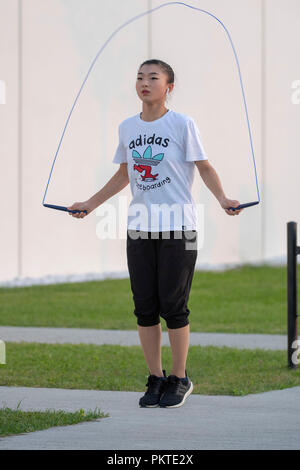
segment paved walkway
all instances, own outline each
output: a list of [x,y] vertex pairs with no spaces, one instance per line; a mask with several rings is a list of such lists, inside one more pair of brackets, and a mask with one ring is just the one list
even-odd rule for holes
[[80,390],[43,389],[16,387],[0,387],[0,404],[15,408],[21,399],[20,408],[24,410],[35,409],[43,410],[49,408],[72,410],[99,408],[111,416],[93,422],[61,427],[20,435],[12,436],[0,439],[0,450],[7,449],[71,449],[140,450],[229,449],[300,449],[300,387],[293,388],[240,397],[220,396],[190,395],[183,407],[172,409],[153,408],[155,409],[139,408],[138,403],[141,393],[131,392]]
[[[246,449],[300,449],[300,387],[296,387],[240,397],[226,396],[209,396],[192,394],[181,408],[173,409],[145,409],[137,407],[141,392],[130,392],[31,388],[23,387],[0,387],[0,407],[5,406],[16,408],[21,400],[19,409],[26,410],[62,409],[67,410],[92,409],[99,408],[110,416],[93,422],[54,428],[0,439],[0,449],[72,449],[135,450],[157,450]],[[7,341],[20,341],[48,343],[67,343],[116,344],[127,345],[140,344],[137,331],[100,330],[69,328],[0,327],[0,339]],[[209,333],[192,333],[190,335],[190,344],[229,346],[240,348],[286,349],[286,335],[264,335]],[[163,332],[162,344],[169,345],[168,332]]]
[[[0,339],[9,342],[19,342],[23,341],[28,342],[53,343],[71,343],[75,344],[86,343],[99,345],[104,344],[135,345],[140,345],[140,342],[137,330],[107,330],[95,329],[39,327],[18,327],[0,326]],[[190,332],[190,345],[200,345],[205,346],[209,345],[218,346],[227,346],[237,348],[254,349],[256,348],[274,350],[283,350],[287,349],[287,335],[242,334],[212,333],[206,333]],[[162,332],[162,345],[169,345],[168,332]]]

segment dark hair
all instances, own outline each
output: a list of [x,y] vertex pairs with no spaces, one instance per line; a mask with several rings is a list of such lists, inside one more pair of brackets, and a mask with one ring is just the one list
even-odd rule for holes
[[163,61],[158,59],[149,59],[142,63],[139,68],[140,68],[144,65],[149,65],[153,64],[157,65],[162,69],[164,73],[166,73],[168,77],[168,82],[166,83],[170,84],[174,83],[174,81],[175,77],[174,72],[170,65]]

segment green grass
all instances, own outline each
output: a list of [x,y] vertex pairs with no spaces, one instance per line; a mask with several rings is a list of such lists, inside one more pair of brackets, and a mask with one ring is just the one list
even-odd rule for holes
[[[286,268],[265,266],[257,267],[247,265],[222,272],[195,272],[188,305],[190,312],[190,330],[207,332],[255,333],[286,334],[287,299],[286,284]],[[110,280],[12,288],[0,288],[0,324],[12,326],[41,326],[136,330],[136,318],[133,313],[134,308],[129,279]],[[162,318],[162,329],[166,331],[165,322]],[[300,275],[300,266],[297,271]]]
[[[100,346],[90,345],[67,345],[28,343],[7,343],[7,364],[0,367],[0,386],[15,386],[80,389],[132,391],[144,392],[148,374],[141,346],[134,346],[104,345]],[[190,346],[187,363],[187,371],[194,384],[194,393],[212,395],[243,395],[287,388],[300,385],[300,371],[287,369],[287,355],[285,351],[242,350],[225,347],[212,347]],[[169,375],[171,368],[171,351],[169,347],[163,345],[162,350],[163,367]]]
[[30,411],[23,411],[16,409],[14,410],[4,406],[0,411],[0,437],[42,430],[57,426],[63,426],[75,424],[82,422],[95,420],[101,418],[109,416],[101,412],[97,408],[93,411],[80,409],[79,411],[73,412],[66,412],[62,410]]

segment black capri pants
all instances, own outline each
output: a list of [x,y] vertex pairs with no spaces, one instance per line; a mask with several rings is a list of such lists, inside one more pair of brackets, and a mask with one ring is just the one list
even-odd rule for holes
[[134,313],[137,318],[137,324],[141,326],[152,326],[160,323],[160,316],[165,319],[168,328],[172,329],[184,327],[188,324],[190,311],[187,306],[197,255],[197,230],[158,232],[149,232],[127,229],[127,260],[134,305]]

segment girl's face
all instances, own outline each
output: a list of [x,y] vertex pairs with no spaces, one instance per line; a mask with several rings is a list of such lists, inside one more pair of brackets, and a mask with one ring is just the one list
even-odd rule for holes
[[[167,74],[163,73],[161,69],[158,65],[152,64],[144,64],[139,70],[137,75],[136,88],[137,93],[140,99],[145,103],[162,102],[164,103],[166,98],[166,91],[168,88],[172,88],[171,84],[168,85],[167,82],[168,77]],[[144,89],[148,91],[148,93],[143,93]]]

